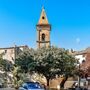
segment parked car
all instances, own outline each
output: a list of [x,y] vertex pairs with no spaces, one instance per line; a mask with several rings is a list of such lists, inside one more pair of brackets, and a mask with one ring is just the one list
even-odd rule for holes
[[26,82],[22,84],[20,88],[19,86],[19,90],[46,90],[41,86],[43,85],[41,85],[37,82]]
[[0,88],[4,87],[3,86],[2,82],[1,84],[0,82]]

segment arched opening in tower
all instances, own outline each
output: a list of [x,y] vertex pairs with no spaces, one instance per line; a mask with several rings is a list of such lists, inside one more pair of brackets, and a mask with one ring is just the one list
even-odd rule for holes
[[42,41],[45,41],[45,34],[43,32],[42,37]]

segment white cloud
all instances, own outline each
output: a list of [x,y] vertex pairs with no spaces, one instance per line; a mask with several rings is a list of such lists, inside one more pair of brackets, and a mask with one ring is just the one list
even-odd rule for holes
[[79,44],[81,40],[79,39],[81,38],[76,38],[76,43]]

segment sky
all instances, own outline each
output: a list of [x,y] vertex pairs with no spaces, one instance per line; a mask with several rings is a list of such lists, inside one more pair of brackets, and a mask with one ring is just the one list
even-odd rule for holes
[[29,47],[36,48],[37,46],[36,42],[37,38],[37,34],[36,25],[38,22],[40,15],[42,7],[43,5],[49,21],[52,27],[51,32],[51,45],[68,49],[81,50],[86,48],[90,46],[90,0],[0,0],[0,47],[9,47],[14,45],[15,44],[19,46],[20,45],[28,45]]

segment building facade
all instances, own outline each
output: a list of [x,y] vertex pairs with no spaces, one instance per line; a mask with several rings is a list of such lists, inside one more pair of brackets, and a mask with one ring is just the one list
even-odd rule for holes
[[16,46],[16,45],[13,47],[1,48],[0,49],[0,54],[3,54],[3,59],[5,59],[11,61],[13,63],[14,63],[16,56],[21,52],[27,48],[29,47],[27,46]]
[[86,48],[86,49],[79,52],[78,51],[78,55],[82,55],[84,58],[81,64],[81,67],[80,67],[85,73],[86,75],[87,73],[90,78],[90,47],[88,48]]

